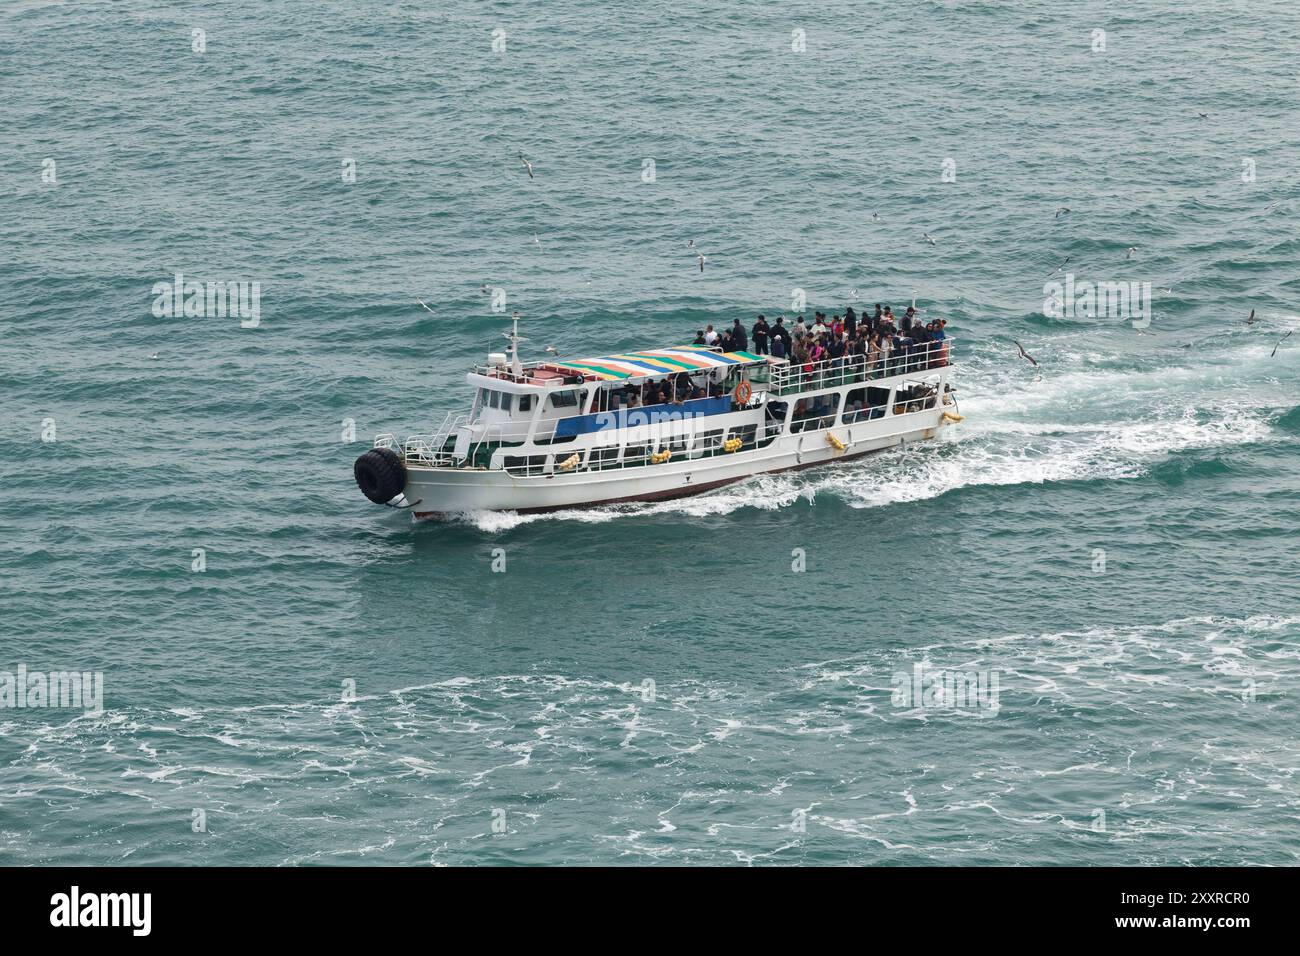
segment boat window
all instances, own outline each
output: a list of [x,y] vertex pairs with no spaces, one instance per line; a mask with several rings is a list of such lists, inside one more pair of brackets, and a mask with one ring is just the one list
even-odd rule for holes
[[694,446],[694,451],[714,450],[721,446],[723,430],[721,429],[708,430],[704,432],[695,439]]
[[521,395],[519,398],[518,409],[521,413],[530,411],[532,406],[532,395]]
[[499,399],[500,393],[494,390],[489,390],[487,393],[487,406],[494,409],[499,408]]
[[579,403],[579,392],[575,390],[567,390],[549,394],[549,403],[551,408],[576,407]]
[[753,447],[757,428],[757,424],[749,424],[731,429],[729,435],[729,439],[740,439],[743,448]]
[[842,420],[847,424],[878,418],[884,415],[889,398],[889,388],[870,386],[851,390],[847,395]]
[[791,419],[791,432],[830,427],[834,425],[840,399],[839,392],[830,392],[797,400]]
[[616,462],[618,458],[620,448],[616,445],[611,446],[595,447],[590,450],[588,461],[590,467],[601,467]]
[[919,383],[901,386],[895,392],[894,414],[900,414],[925,410],[934,406],[936,388]]
[[500,405],[501,409],[508,412],[511,411],[513,402],[513,397],[511,393],[502,393],[500,399]]

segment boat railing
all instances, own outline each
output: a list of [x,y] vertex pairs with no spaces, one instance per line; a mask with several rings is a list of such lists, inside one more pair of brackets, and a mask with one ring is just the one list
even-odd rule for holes
[[[455,457],[445,449],[452,434],[457,428],[468,422],[468,415],[449,412],[432,435],[418,435],[408,436],[402,445],[402,455],[407,462],[423,465],[441,465],[451,463]],[[385,434],[376,437],[376,447],[379,447],[380,439],[385,439],[389,443],[382,447],[394,448],[395,440],[392,435]]]
[[770,388],[772,394],[781,395],[870,381],[937,369],[950,365],[952,361],[952,338],[917,344],[910,353],[893,352],[886,358],[870,355],[847,355],[842,357],[802,363],[792,359],[788,364],[773,366]]

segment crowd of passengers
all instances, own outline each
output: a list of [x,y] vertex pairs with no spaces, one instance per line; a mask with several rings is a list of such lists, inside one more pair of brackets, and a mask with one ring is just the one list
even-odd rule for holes
[[832,371],[842,366],[871,378],[908,371],[939,367],[947,364],[946,320],[936,319],[923,324],[909,305],[901,319],[895,317],[890,306],[876,303],[874,314],[856,314],[852,307],[830,318],[816,311],[812,324],[807,324],[801,314],[790,327],[780,315],[772,325],[760,314],[748,334],[738,318],[730,329],[719,332],[710,325],[696,333],[695,345],[720,346],[723,351],[750,351],[755,354],[787,359],[811,374],[816,363],[827,362]]
[[[889,305],[876,304],[874,315],[857,315],[852,307],[830,318],[816,311],[811,325],[801,315],[788,327],[781,315],[770,325],[761,313],[748,333],[737,318],[731,328],[718,333],[711,324],[697,331],[693,344],[719,347],[724,352],[742,351],[789,360],[794,367],[802,367],[804,383],[840,384],[839,372],[866,380],[893,374],[940,367],[947,364],[946,320],[936,319],[922,325],[911,306],[901,318],[895,318]],[[600,412],[675,403],[710,397],[723,397],[725,369],[690,374],[684,371],[663,379],[597,392],[591,411]],[[811,407],[796,409],[795,419],[824,417]],[[852,411],[857,419],[857,409],[847,408],[846,421]]]

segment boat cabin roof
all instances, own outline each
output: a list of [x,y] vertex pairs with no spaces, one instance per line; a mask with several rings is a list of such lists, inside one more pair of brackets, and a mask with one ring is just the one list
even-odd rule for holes
[[585,375],[603,381],[612,381],[646,377],[656,377],[683,372],[697,372],[732,366],[765,363],[767,358],[743,351],[723,352],[713,350],[706,346],[680,346],[616,354],[602,357],[571,360],[555,360],[548,363],[552,367]]
[[769,358],[744,351],[723,352],[708,346],[685,345],[580,359],[555,359],[525,364],[517,376],[508,365],[475,368],[470,377],[471,381],[480,376],[517,386],[547,387],[588,382],[611,382],[663,377],[684,372],[693,373],[721,368],[740,367],[767,363]]

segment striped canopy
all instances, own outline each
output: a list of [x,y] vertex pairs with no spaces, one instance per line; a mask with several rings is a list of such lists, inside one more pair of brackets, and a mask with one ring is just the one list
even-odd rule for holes
[[767,361],[762,357],[743,351],[720,353],[703,346],[681,346],[670,348],[640,351],[579,360],[558,360],[547,363],[555,367],[585,374],[607,381],[641,377],[661,376],[684,371],[693,372],[736,365],[752,364]]

